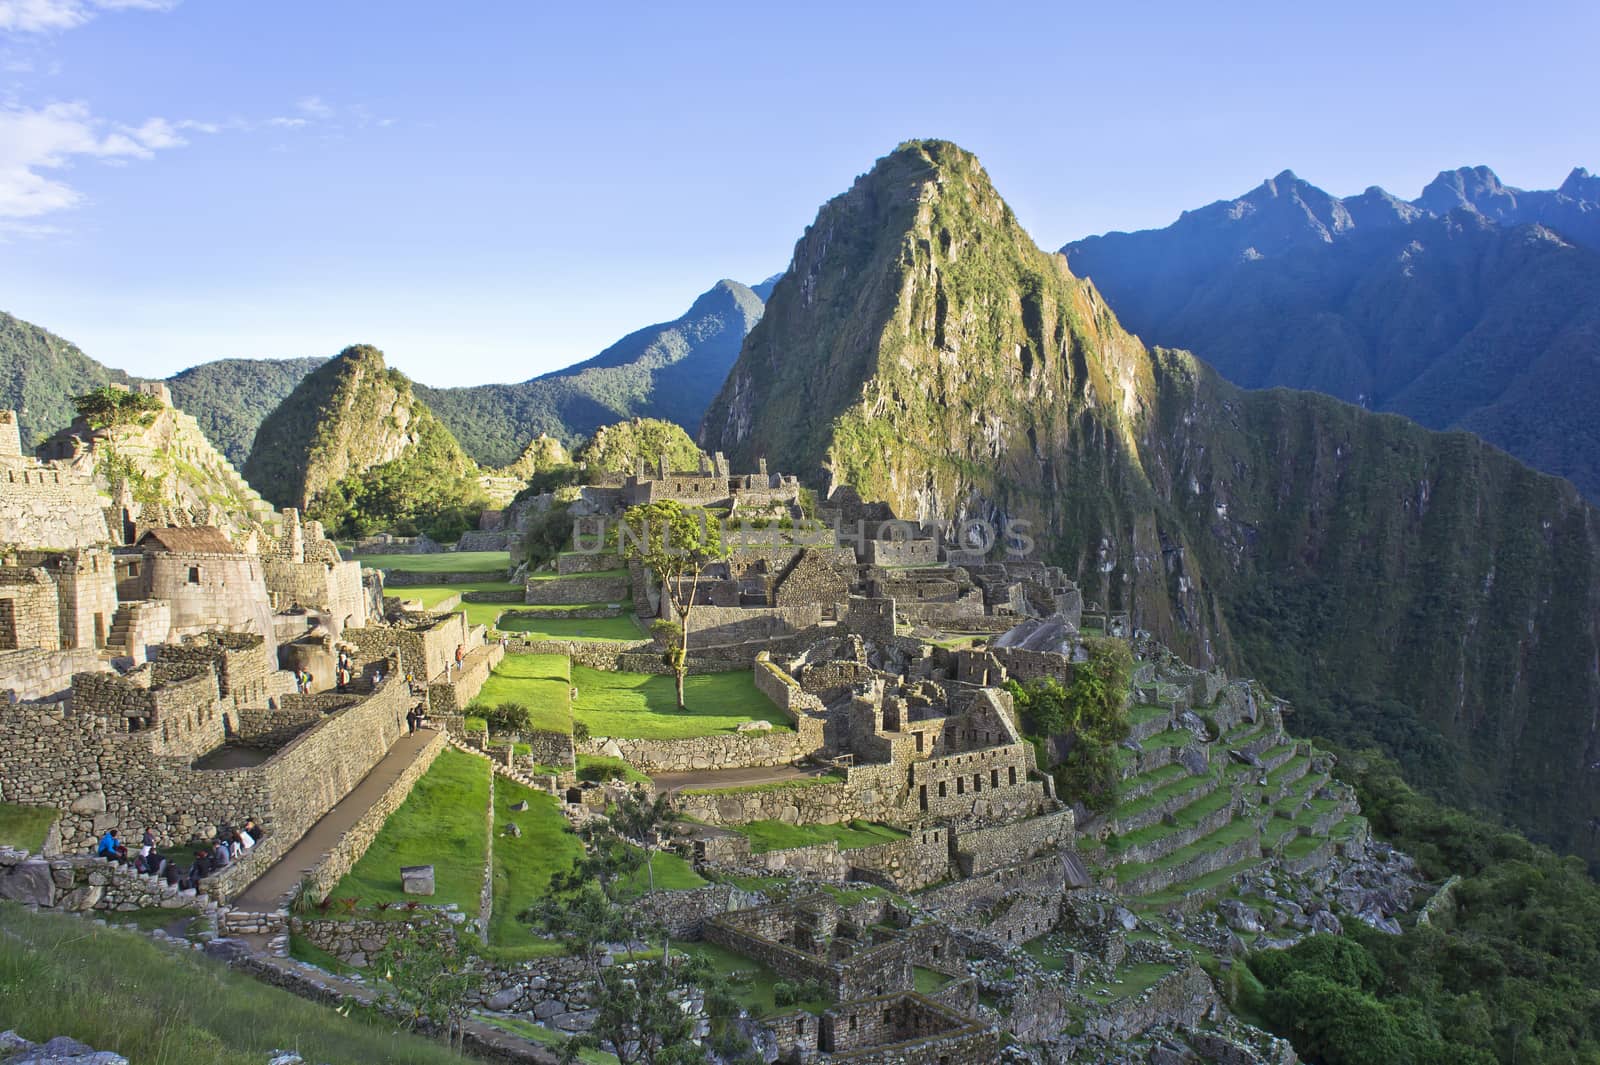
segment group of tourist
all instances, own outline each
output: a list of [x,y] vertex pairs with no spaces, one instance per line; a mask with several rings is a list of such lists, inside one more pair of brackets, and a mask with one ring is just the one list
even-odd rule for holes
[[256,845],[263,832],[254,818],[247,818],[240,827],[219,826],[211,841],[196,846],[190,864],[185,868],[180,866],[180,862],[162,854],[157,848],[157,841],[152,828],[145,829],[137,854],[130,858],[128,848],[119,837],[117,828],[109,829],[98,841],[94,854],[112,861],[128,864],[137,872],[160,878],[181,890],[195,889],[203,879],[228,866]]
[[413,734],[420,728],[426,726],[427,718],[425,709],[420,705],[407,712],[406,718],[409,734]]

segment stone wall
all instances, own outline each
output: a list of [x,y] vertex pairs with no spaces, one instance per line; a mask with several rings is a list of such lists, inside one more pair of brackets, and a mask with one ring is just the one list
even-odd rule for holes
[[73,675],[77,673],[110,669],[109,665],[101,660],[93,648],[51,651],[38,649],[0,651],[0,702],[8,701],[7,691],[19,701],[61,698],[70,690]]
[[433,586],[463,583],[497,582],[506,580],[506,568],[476,571],[432,571],[408,570],[397,568],[385,570],[385,585],[390,588],[402,588],[416,586]]
[[56,586],[44,569],[39,567],[0,566],[0,651],[33,648],[53,651],[61,648],[60,608]]
[[401,674],[427,680],[440,676],[453,661],[457,646],[472,646],[465,614],[448,613],[440,615],[411,615],[400,621],[345,630],[343,638],[359,648],[355,656],[359,665],[382,661],[393,656],[398,656]]
[[563,552],[556,558],[556,572],[562,576],[566,576],[608,571],[624,568],[624,563],[620,556],[614,552],[594,551],[580,551],[576,552]]
[[602,602],[621,602],[630,598],[629,580],[627,576],[577,575],[552,579],[531,579],[526,582],[524,602],[530,605],[569,605]]
[[520,734],[520,741],[528,744],[530,748],[529,760],[536,766],[570,767],[575,765],[575,749],[573,737],[567,733],[547,731],[536,731]]
[[[579,751],[588,754],[616,753],[646,773],[786,765],[817,748],[803,748],[798,733],[788,730],[713,735],[680,739],[611,739],[596,735],[579,745]],[[818,721],[813,731],[819,747],[821,727]]]
[[497,643],[474,649],[464,660],[460,669],[450,675],[449,679],[437,680],[428,686],[428,708],[430,713],[442,715],[463,713],[476,697],[491,674],[494,667],[504,658],[505,650]]
[[334,712],[287,744],[260,766],[231,770],[191,771],[197,778],[211,776],[232,780],[255,794],[256,807],[222,820],[236,824],[246,816],[257,815],[267,833],[245,859],[226,868],[205,885],[213,896],[225,900],[244,888],[293,846],[318,820],[351,791],[384,756],[406,728],[404,717],[412,702],[404,678],[391,676],[359,704]]
[[898,891],[915,891],[946,879],[950,870],[948,828],[930,825],[915,829],[905,838],[870,847],[848,850],[843,853],[849,864],[851,878],[877,883]]
[[1075,817],[1070,808],[1037,817],[989,827],[962,828],[955,831],[954,848],[963,876],[982,875],[1031,858],[1045,851],[1071,844],[1075,833]]
[[425,774],[436,758],[448,745],[448,739],[444,732],[434,732],[410,763],[354,825],[341,836],[307,874],[307,888],[314,897],[323,898],[362,857],[387,820],[409,796],[416,782]]
[[107,524],[106,511],[110,501],[94,486],[92,468],[14,458],[0,462],[0,542],[33,548],[67,549],[114,543],[120,539]]
[[[168,602],[172,637],[215,631],[258,633],[275,646],[272,611],[264,577],[264,563],[258,557],[236,553],[171,553],[154,551],[118,557],[119,599],[154,599]],[[127,572],[124,567],[138,567],[136,572]]]
[[914,992],[846,1002],[822,1014],[818,1047],[832,1061],[913,1065],[992,1065],[1000,1059],[1001,1035],[997,1029],[975,1021],[934,1000]]
[[246,747],[275,748],[282,746],[321,720],[324,712],[309,708],[298,709],[246,707],[233,711],[234,739]]

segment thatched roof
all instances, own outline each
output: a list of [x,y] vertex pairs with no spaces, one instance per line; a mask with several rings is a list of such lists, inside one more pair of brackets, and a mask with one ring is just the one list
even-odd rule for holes
[[136,546],[149,551],[162,551],[175,554],[241,554],[241,550],[231,543],[219,528],[211,526],[194,526],[190,527],[166,527],[149,530],[140,537]]

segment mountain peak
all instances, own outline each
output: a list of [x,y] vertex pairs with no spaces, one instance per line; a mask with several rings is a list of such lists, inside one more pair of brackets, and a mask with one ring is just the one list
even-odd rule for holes
[[1496,220],[1502,220],[1515,211],[1519,190],[1504,185],[1491,168],[1480,165],[1443,171],[1424,188],[1415,205],[1433,214],[1444,215],[1458,209],[1467,208]]
[[1559,188],[1558,193],[1576,200],[1600,203],[1600,176],[1593,175],[1585,168],[1580,166],[1574,168]]

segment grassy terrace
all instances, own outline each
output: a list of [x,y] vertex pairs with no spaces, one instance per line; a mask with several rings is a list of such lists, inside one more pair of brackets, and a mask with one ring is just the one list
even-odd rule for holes
[[57,818],[59,812],[52,808],[26,806],[8,803],[0,803],[0,844],[23,849],[35,853],[41,849],[50,828]]
[[[521,587],[514,583],[503,581],[476,581],[445,585],[413,586],[386,588],[386,595],[397,597],[403,600],[412,599],[419,600],[424,610],[431,609],[450,596],[470,591],[513,590]],[[493,626],[501,613],[515,604],[499,603],[478,603],[462,602],[454,612],[466,613],[469,624]]]
[[329,894],[334,898],[358,898],[364,907],[381,901],[402,902],[412,899],[401,891],[400,866],[431,864],[435,867],[436,893],[428,902],[435,905],[457,904],[464,913],[478,914],[487,842],[486,812],[489,795],[489,764],[483,759],[451,748],[442,752],[416,785],[402,806],[390,817],[363,857]]
[[349,1016],[268,985],[195,953],[169,950],[137,934],[55,914],[32,913],[13,903],[0,903],[0,924],[8,933],[0,938],[0,1016],[25,1037],[40,1042],[62,1034],[141,1063],[168,1065],[261,1065],[276,1048],[293,1047],[310,1061],[394,1063],[398,1065],[458,1065],[463,1059],[437,1042],[396,1031],[394,1023],[357,1008]]
[[[736,997],[755,1016],[767,1016],[779,1011],[774,999],[774,985],[781,979],[770,969],[753,960],[709,942],[686,943],[682,948],[684,952],[707,960],[715,971],[728,978]],[[782,1008],[786,1010],[797,1007],[817,1011],[827,1008],[832,1003],[821,1000],[804,1002]]]
[[1116,874],[1119,884],[1127,884],[1150,872],[1171,869],[1202,855],[1257,835],[1254,823],[1247,819],[1236,819],[1217,831],[1210,834],[1155,861],[1144,863],[1131,863],[1117,867]]
[[[614,617],[586,619],[517,617],[503,617],[495,624],[501,631],[518,634],[530,639],[636,642],[647,636],[630,613]],[[520,610],[529,608],[516,607]]]
[[573,707],[573,718],[585,724],[593,735],[619,738],[672,739],[734,732],[739,724],[752,720],[767,720],[776,729],[792,730],[791,722],[755,687],[752,673],[744,670],[691,676],[686,679],[686,710],[677,710],[674,678],[668,675],[604,672],[578,665],[572,666],[572,684],[579,692]]
[[519,702],[531,709],[535,729],[571,734],[572,714],[570,702],[571,676],[569,659],[564,655],[515,654],[504,656],[496,666],[471,705],[475,708],[490,707],[506,702]]
[[859,820],[834,825],[790,825],[780,821],[768,820],[752,822],[732,829],[750,838],[752,853],[759,853],[836,842],[841,849],[858,849],[905,838],[907,834],[888,826]]
[[[519,1017],[501,1016],[483,1016],[481,1020],[506,1032],[554,1049],[559,1049],[565,1045],[567,1038],[565,1034]],[[614,1054],[586,1048],[578,1051],[576,1060],[587,1065],[616,1065],[619,1060]]]
[[1173,816],[1174,824],[1157,823],[1130,833],[1117,839],[1114,844],[1108,844],[1108,848],[1114,853],[1140,845],[1151,843],[1183,830],[1192,829],[1204,819],[1227,806],[1231,800],[1231,792],[1225,789],[1218,788],[1175,812]]
[[1141,704],[1133,707],[1128,714],[1130,724],[1137,725],[1153,719],[1163,718],[1169,715],[1171,711],[1168,707],[1150,704]]
[[407,571],[420,573],[505,572],[511,563],[506,551],[482,551],[478,552],[445,552],[429,554],[391,554],[356,556],[364,568]]

